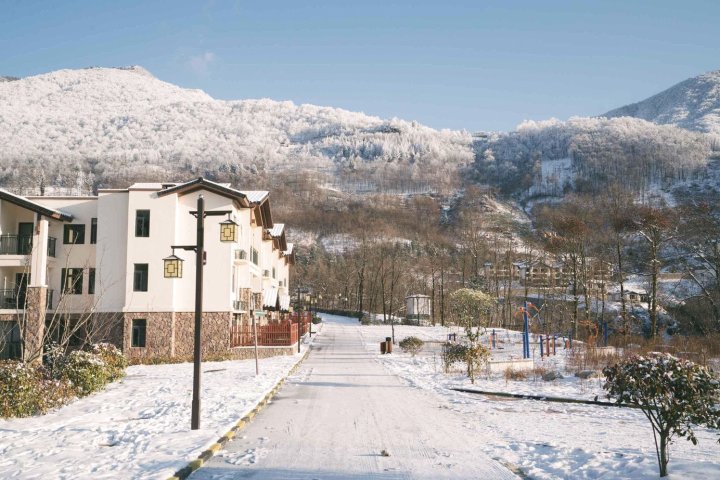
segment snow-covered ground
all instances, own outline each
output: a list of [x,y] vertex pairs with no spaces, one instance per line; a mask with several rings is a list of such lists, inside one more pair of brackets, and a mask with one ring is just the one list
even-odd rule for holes
[[[397,424],[404,411],[415,411],[424,405],[422,426],[443,419],[430,435],[418,437],[427,447],[443,443],[444,453],[452,451],[456,462],[468,456],[463,451],[471,446],[482,457],[517,466],[532,479],[657,479],[657,468],[650,424],[638,409],[504,399],[456,392],[449,387],[473,387],[459,368],[445,375],[440,358],[440,343],[456,330],[434,327],[395,326],[397,340],[413,334],[430,343],[415,358],[396,349],[392,355],[380,355],[378,343],[390,334],[390,326],[358,326],[356,320],[326,316],[329,322],[355,325],[366,353],[349,355],[337,346],[347,345],[346,330],[323,327],[322,342],[307,364],[280,393],[280,399],[266,411],[281,416],[312,398],[299,395],[302,388],[315,388],[318,392],[337,387],[337,394],[352,395],[361,405],[388,404],[389,391],[403,399],[404,409],[390,412]],[[254,377],[254,361],[204,362],[202,429],[194,432],[189,429],[192,364],[129,367],[127,377],[103,391],[39,418],[0,420],[0,479],[120,479],[167,478],[215,441],[256,404],[299,359],[299,355],[260,360],[261,376]],[[671,446],[670,479],[720,479],[720,450],[717,433],[700,429],[697,447],[680,438]],[[503,375],[478,378],[475,389],[591,399],[603,395],[600,379],[581,380],[571,375],[549,383],[531,375],[526,381],[506,381]],[[395,445],[389,461],[377,455],[360,458],[370,470],[382,472],[383,462],[397,462],[404,468],[413,468],[414,443],[408,443],[406,448]],[[370,442],[391,444],[408,432],[380,429],[370,422],[366,429],[380,432],[381,437],[355,438],[351,428],[345,436],[335,427],[333,441],[359,444]],[[493,351],[497,357],[520,357],[521,348],[517,332],[498,331],[498,344],[504,348]],[[320,401],[306,418],[318,433],[322,428],[320,413],[351,408],[351,397],[330,406]],[[540,361],[538,347],[531,349],[537,361],[550,370],[566,371],[568,356],[559,344],[556,356]],[[347,363],[353,367],[347,379],[368,388],[343,389],[327,375]],[[376,359],[388,372],[398,375],[413,392],[389,387],[394,376],[366,373],[368,358],[372,364]],[[259,435],[237,440],[237,448],[264,441],[263,412],[253,424]],[[272,436],[281,457],[293,443],[278,429]],[[264,473],[305,474],[307,479],[322,473],[299,461],[307,470],[268,470]],[[301,431],[302,451],[308,451],[309,441],[327,443],[329,438]],[[222,470],[207,469],[204,475],[232,478],[237,472],[218,462]],[[348,458],[328,459],[327,455],[314,457],[318,466],[348,464]],[[464,444],[453,447],[448,443],[450,431],[462,436]],[[380,414],[378,409],[353,419],[367,422]],[[471,464],[455,464],[450,471],[461,472]],[[420,424],[403,423],[407,429],[420,429]],[[289,419],[298,420],[297,412],[290,412]],[[324,364],[324,356],[336,355]],[[226,452],[218,460],[228,461]],[[417,398],[418,406],[407,405]]]
[[[396,345],[393,355],[380,355],[379,343],[391,334],[390,326],[364,326],[362,332],[367,349],[376,353],[379,361],[414,387],[434,392],[445,400],[448,408],[466,416],[468,425],[476,429],[478,435],[499,438],[500,442],[488,443],[484,449],[490,456],[518,466],[532,479],[648,479],[659,478],[651,427],[641,411],[635,409],[508,399],[461,393],[449,389],[453,387],[475,388],[479,390],[555,396],[573,398],[605,400],[601,380],[597,378],[582,380],[565,371],[568,353],[557,344],[557,355],[540,361],[537,344],[531,349],[537,364],[549,370],[560,370],[566,378],[548,382],[532,375],[525,381],[507,381],[502,374],[480,377],[473,386],[462,372],[461,366],[449,374],[443,372],[440,346],[449,334],[460,330],[440,327],[395,326],[397,342],[410,335],[432,342],[415,357],[402,353]],[[720,447],[717,443],[719,433],[699,428],[699,444],[695,446],[683,439],[677,439],[671,446],[670,479],[701,479],[720,478]],[[495,357],[523,356],[519,333],[498,331],[503,349],[492,351]]]
[[165,479],[186,465],[231,428],[235,422],[249,412],[300,359],[300,354],[260,360],[260,375],[256,377],[254,360],[203,363],[201,419],[201,430],[190,431],[192,383],[192,364],[132,366],[127,369],[127,376],[101,392],[79,400],[44,416],[16,419],[0,420],[0,479]]

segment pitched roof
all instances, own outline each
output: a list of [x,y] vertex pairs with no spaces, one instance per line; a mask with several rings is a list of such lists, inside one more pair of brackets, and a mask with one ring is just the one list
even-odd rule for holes
[[284,224],[280,223],[276,223],[272,228],[268,228],[267,230],[269,234],[273,237],[277,237],[281,236],[284,232]]
[[278,223],[279,224],[274,224],[272,228],[267,228],[266,233],[273,239],[274,248],[283,252],[287,249],[287,245],[285,233],[284,229],[285,225]]
[[289,263],[294,265],[295,261],[294,244],[289,242],[286,244],[287,248],[283,253],[283,256],[287,258]]
[[277,310],[279,305],[278,300],[278,289],[275,287],[266,287],[263,291],[263,307],[273,310]]
[[241,190],[241,192],[247,197],[250,202],[257,203],[261,203],[269,197],[269,192],[262,190],[258,191],[248,190]]
[[183,195],[200,190],[205,190],[235,200],[243,207],[247,208],[253,206],[252,203],[244,193],[240,191],[223,184],[218,183],[199,177],[197,179],[160,190],[157,195],[160,197],[172,194]]
[[227,184],[223,184],[215,182],[200,177],[194,180],[176,185],[170,184],[162,184],[167,187],[159,191],[157,195],[162,196],[173,194],[183,195],[194,192],[198,190],[205,190],[237,201],[241,207],[250,208],[254,208],[256,216],[259,220],[259,224],[267,228],[272,228],[273,224],[269,201],[269,191],[257,191],[251,190],[243,191],[232,188]]
[[48,217],[67,222],[72,221],[73,217],[72,215],[55,209],[49,208],[23,197],[11,193],[3,189],[0,189],[0,199]]

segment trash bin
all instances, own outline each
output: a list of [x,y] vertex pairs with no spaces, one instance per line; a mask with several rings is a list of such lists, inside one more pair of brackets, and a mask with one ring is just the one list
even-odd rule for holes
[[380,344],[380,348],[381,354],[386,354],[387,344],[387,342],[381,342]]
[[390,354],[392,351],[393,344],[392,343],[392,337],[386,337],[386,342],[385,340],[386,346],[386,353]]

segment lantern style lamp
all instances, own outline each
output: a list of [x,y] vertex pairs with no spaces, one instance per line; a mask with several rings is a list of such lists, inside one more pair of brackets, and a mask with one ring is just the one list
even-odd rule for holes
[[175,255],[173,250],[173,254],[163,259],[164,265],[164,278],[182,278],[182,264],[183,260]]
[[220,242],[237,242],[237,226],[239,225],[230,218],[220,223]]

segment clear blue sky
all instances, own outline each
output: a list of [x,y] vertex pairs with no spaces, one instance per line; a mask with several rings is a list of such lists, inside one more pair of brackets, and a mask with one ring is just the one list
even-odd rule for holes
[[220,99],[267,98],[345,108],[380,116],[415,120],[433,127],[475,130],[509,130],[522,120],[599,114],[618,106],[642,99],[687,78],[720,67],[720,1],[669,0],[575,1],[538,0],[398,1],[391,0],[257,1],[68,1],[0,0],[0,75],[28,76],[63,68],[101,66],[142,65],[160,79],[185,87],[199,88]]

